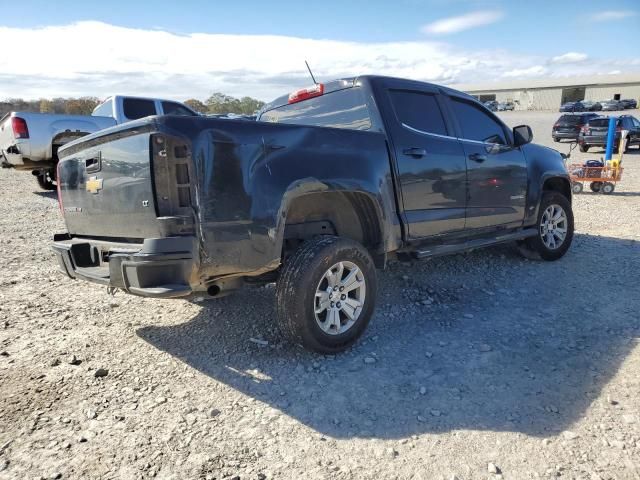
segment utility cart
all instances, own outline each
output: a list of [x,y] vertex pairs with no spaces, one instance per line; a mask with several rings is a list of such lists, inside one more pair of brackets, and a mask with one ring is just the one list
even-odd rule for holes
[[573,194],[577,194],[583,191],[585,183],[589,183],[590,190],[597,193],[609,194],[613,192],[618,181],[622,180],[623,169],[617,160],[612,160],[605,166],[603,162],[595,160],[590,160],[582,164],[569,164],[568,169],[570,176]]

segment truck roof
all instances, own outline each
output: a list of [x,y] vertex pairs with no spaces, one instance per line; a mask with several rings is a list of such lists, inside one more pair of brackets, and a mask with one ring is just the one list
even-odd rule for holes
[[[410,83],[421,84],[440,89],[449,93],[454,93],[457,95],[466,97],[477,102],[477,98],[460,91],[445,86],[423,81],[397,77],[378,75],[358,75],[360,76],[342,78],[333,80],[326,82],[320,82],[324,87],[323,94],[334,92],[340,90],[359,86],[366,82],[377,79],[397,80]],[[285,94],[268,103],[263,106],[258,115],[269,110],[289,104],[289,94]]]

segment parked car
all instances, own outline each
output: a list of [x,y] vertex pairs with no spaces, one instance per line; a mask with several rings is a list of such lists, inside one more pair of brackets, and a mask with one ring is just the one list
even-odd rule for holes
[[494,112],[498,110],[498,102],[496,101],[487,101],[483,103],[485,107]]
[[585,100],[581,102],[583,106],[584,106],[586,111],[600,111],[602,110],[602,106],[599,102],[587,100]]
[[577,139],[582,127],[591,119],[598,117],[597,113],[579,113],[575,114],[562,114],[552,127],[552,136],[554,141],[558,142],[562,139],[578,140]]
[[[587,124],[583,126],[578,137],[578,142],[580,151],[587,152],[591,146],[606,148],[606,144],[609,125],[609,117],[597,117],[590,120]],[[627,137],[626,148],[636,145],[640,146],[640,121],[636,118],[630,115],[622,115],[617,117],[616,124],[615,142],[614,151],[617,151],[620,140],[622,130],[626,130],[629,132]]]
[[[470,95],[447,88],[410,80],[366,75],[321,84],[287,94],[264,106],[255,122],[201,117],[158,116],[110,128],[68,143],[59,152],[59,201],[68,232],[55,235],[53,247],[62,271],[68,276],[147,297],[219,296],[245,284],[276,283],[276,321],[286,339],[323,353],[343,351],[363,333],[373,313],[377,294],[376,266],[382,268],[388,258],[427,258],[515,240],[525,254],[552,261],[563,257],[573,240],[570,180],[559,152],[530,143],[534,134],[525,124],[511,129]],[[88,167],[98,158],[114,159],[89,172]]]
[[0,155],[6,165],[21,170],[31,171],[36,177],[40,187],[46,190],[55,190],[56,170],[59,148],[70,141],[111,126],[151,115],[165,114],[195,116],[199,115],[183,104],[168,100],[119,96],[112,96],[96,107],[91,116],[83,115],[69,115],[23,112],[10,112],[0,119]]
[[559,112],[582,112],[586,110],[585,106],[580,102],[568,102],[560,106]]
[[624,110],[624,107],[620,101],[614,100],[604,100],[606,101],[601,101],[600,103],[602,107],[602,111],[615,111]]
[[505,102],[503,103],[499,103],[497,107],[497,110],[500,111],[513,111],[514,109],[514,104],[511,102]]
[[636,109],[637,107],[637,101],[634,99],[624,99],[620,100],[620,104],[621,103],[623,108],[626,109]]

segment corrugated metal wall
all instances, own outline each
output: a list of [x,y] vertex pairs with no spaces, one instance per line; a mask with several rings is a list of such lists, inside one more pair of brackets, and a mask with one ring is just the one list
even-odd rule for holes
[[640,100],[640,84],[637,85],[614,86],[616,85],[588,87],[586,88],[585,97],[586,100],[596,100],[594,101],[613,99],[615,94],[620,94],[622,99],[633,99]]
[[[513,101],[517,110],[548,110],[557,111],[561,104],[563,87],[558,88],[530,89],[521,89],[494,91],[488,90],[468,92],[475,96],[495,94],[497,102],[502,102]],[[585,90],[585,100],[605,100],[614,98],[614,94],[620,94],[622,99],[629,98],[635,99],[640,101],[640,84],[635,85],[619,85],[587,86]]]

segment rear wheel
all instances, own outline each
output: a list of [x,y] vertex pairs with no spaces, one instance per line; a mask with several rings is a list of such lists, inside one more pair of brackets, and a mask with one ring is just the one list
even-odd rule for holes
[[584,144],[580,144],[579,147],[580,151],[584,153],[588,152],[589,148],[589,145]]
[[37,182],[40,187],[44,190],[51,191],[56,189],[56,185],[53,180],[50,171],[44,171],[37,174],[36,176]]
[[590,189],[595,193],[599,193],[601,190],[602,186],[602,182],[597,181],[595,182],[591,182],[590,185]]
[[364,247],[352,240],[333,236],[320,236],[305,242],[287,259],[278,282],[276,292],[277,321],[282,332],[287,339],[310,350],[321,353],[336,353],[344,350],[354,343],[364,332],[374,311],[377,283],[375,268],[370,255]]
[[554,142],[560,142],[560,139],[559,138],[554,136],[553,139]]
[[570,201],[559,192],[549,191],[544,193],[539,209],[537,224],[537,235],[529,238],[520,244],[520,251],[526,258],[531,258],[535,255],[544,260],[551,261],[557,260],[565,254],[571,245],[574,229],[574,221]]
[[604,182],[601,188],[602,193],[605,194],[609,194],[613,193],[615,189],[615,185],[613,183],[609,182]]

